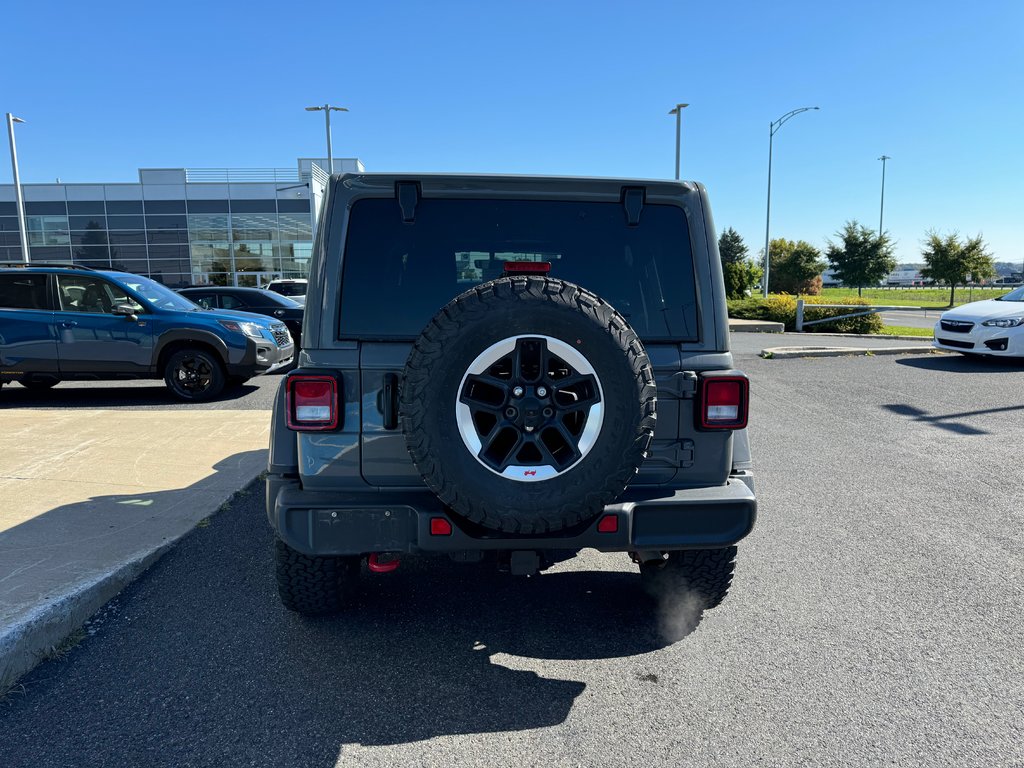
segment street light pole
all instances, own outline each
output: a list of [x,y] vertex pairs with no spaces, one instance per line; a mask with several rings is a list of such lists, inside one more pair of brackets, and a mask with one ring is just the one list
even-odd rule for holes
[[327,141],[327,156],[329,168],[328,170],[329,174],[334,174],[333,161],[332,139],[330,115],[331,111],[348,112],[348,108],[333,106],[329,104],[319,106],[312,106],[304,108],[307,111],[323,111],[325,114],[325,118]]
[[17,209],[22,257],[24,263],[29,263],[29,251],[27,230],[24,209],[24,203],[18,165],[14,128],[14,123],[24,123],[24,120],[7,113],[6,115],[8,131]]
[[675,155],[675,179],[680,180],[680,152],[681,130],[681,114],[683,109],[690,105],[686,103],[677,103],[675,107],[667,114],[676,116],[676,132]]
[[885,179],[886,161],[892,158],[883,154],[884,155],[878,158],[882,163],[881,199],[880,207],[879,234],[880,238],[883,233],[884,200]]
[[766,214],[766,232],[764,254],[764,262],[762,284],[762,292],[764,297],[768,297],[768,290],[770,266],[770,205],[773,137],[783,124],[796,115],[811,110],[819,110],[818,106],[805,107],[792,110],[770,124],[768,178],[768,184]]

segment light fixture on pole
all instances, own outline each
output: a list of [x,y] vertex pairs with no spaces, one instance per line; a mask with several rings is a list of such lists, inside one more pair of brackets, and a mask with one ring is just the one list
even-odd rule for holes
[[325,113],[327,142],[327,156],[329,168],[327,173],[334,174],[333,161],[332,142],[330,116],[331,111],[348,112],[348,108],[333,106],[329,104],[319,106],[310,106],[305,108],[306,111],[322,111]]
[[796,115],[811,110],[819,110],[818,106],[805,107],[792,110],[770,124],[767,204],[766,209],[766,234],[764,254],[764,262],[762,284],[762,292],[764,297],[768,296],[768,286],[770,267],[770,208],[772,161],[773,137],[783,124]]
[[686,103],[677,103],[675,107],[667,114],[676,116],[676,132],[675,155],[675,179],[680,180],[680,151],[681,129],[681,114],[683,109],[690,105]]
[[29,249],[23,197],[18,165],[14,128],[14,123],[24,123],[24,120],[7,113],[6,115],[8,131],[17,209],[22,257],[23,262],[29,263]]
[[883,154],[884,155],[878,158],[882,163],[881,199],[880,207],[879,236],[883,234],[884,199],[885,179],[886,161],[892,158]]

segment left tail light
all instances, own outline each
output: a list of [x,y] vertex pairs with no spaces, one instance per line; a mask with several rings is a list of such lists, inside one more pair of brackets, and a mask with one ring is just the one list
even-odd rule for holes
[[287,428],[297,431],[324,431],[336,429],[339,423],[338,381],[331,376],[296,374],[288,377],[286,381]]
[[699,417],[701,429],[726,429],[731,430],[742,429],[747,427],[749,402],[749,381],[744,375],[714,375],[700,377]]

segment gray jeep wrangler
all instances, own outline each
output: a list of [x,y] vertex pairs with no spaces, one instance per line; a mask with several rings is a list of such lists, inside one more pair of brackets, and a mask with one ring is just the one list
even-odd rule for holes
[[531,575],[586,548],[628,554],[652,591],[686,591],[702,609],[717,606],[730,588],[737,542],[752,530],[756,509],[747,436],[748,380],[732,367],[721,265],[705,188],[695,183],[552,177],[351,174],[332,177],[314,248],[299,365],[283,382],[274,405],[266,496],[269,520],[276,533],[276,571],[281,600],[302,614],[332,614],[352,601],[364,558],[371,572],[392,570],[402,554],[441,554],[463,562],[493,561],[513,574]]

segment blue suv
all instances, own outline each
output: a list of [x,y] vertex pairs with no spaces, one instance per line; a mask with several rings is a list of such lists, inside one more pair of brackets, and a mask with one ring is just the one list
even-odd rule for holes
[[112,380],[162,377],[175,397],[188,401],[208,400],[220,394],[226,386],[239,385],[253,376],[278,370],[292,364],[294,345],[286,324],[261,315],[232,311],[206,311],[188,299],[149,278],[116,271],[90,269],[77,265],[27,264],[0,262],[0,386],[14,380],[31,389],[49,389],[64,379]]

